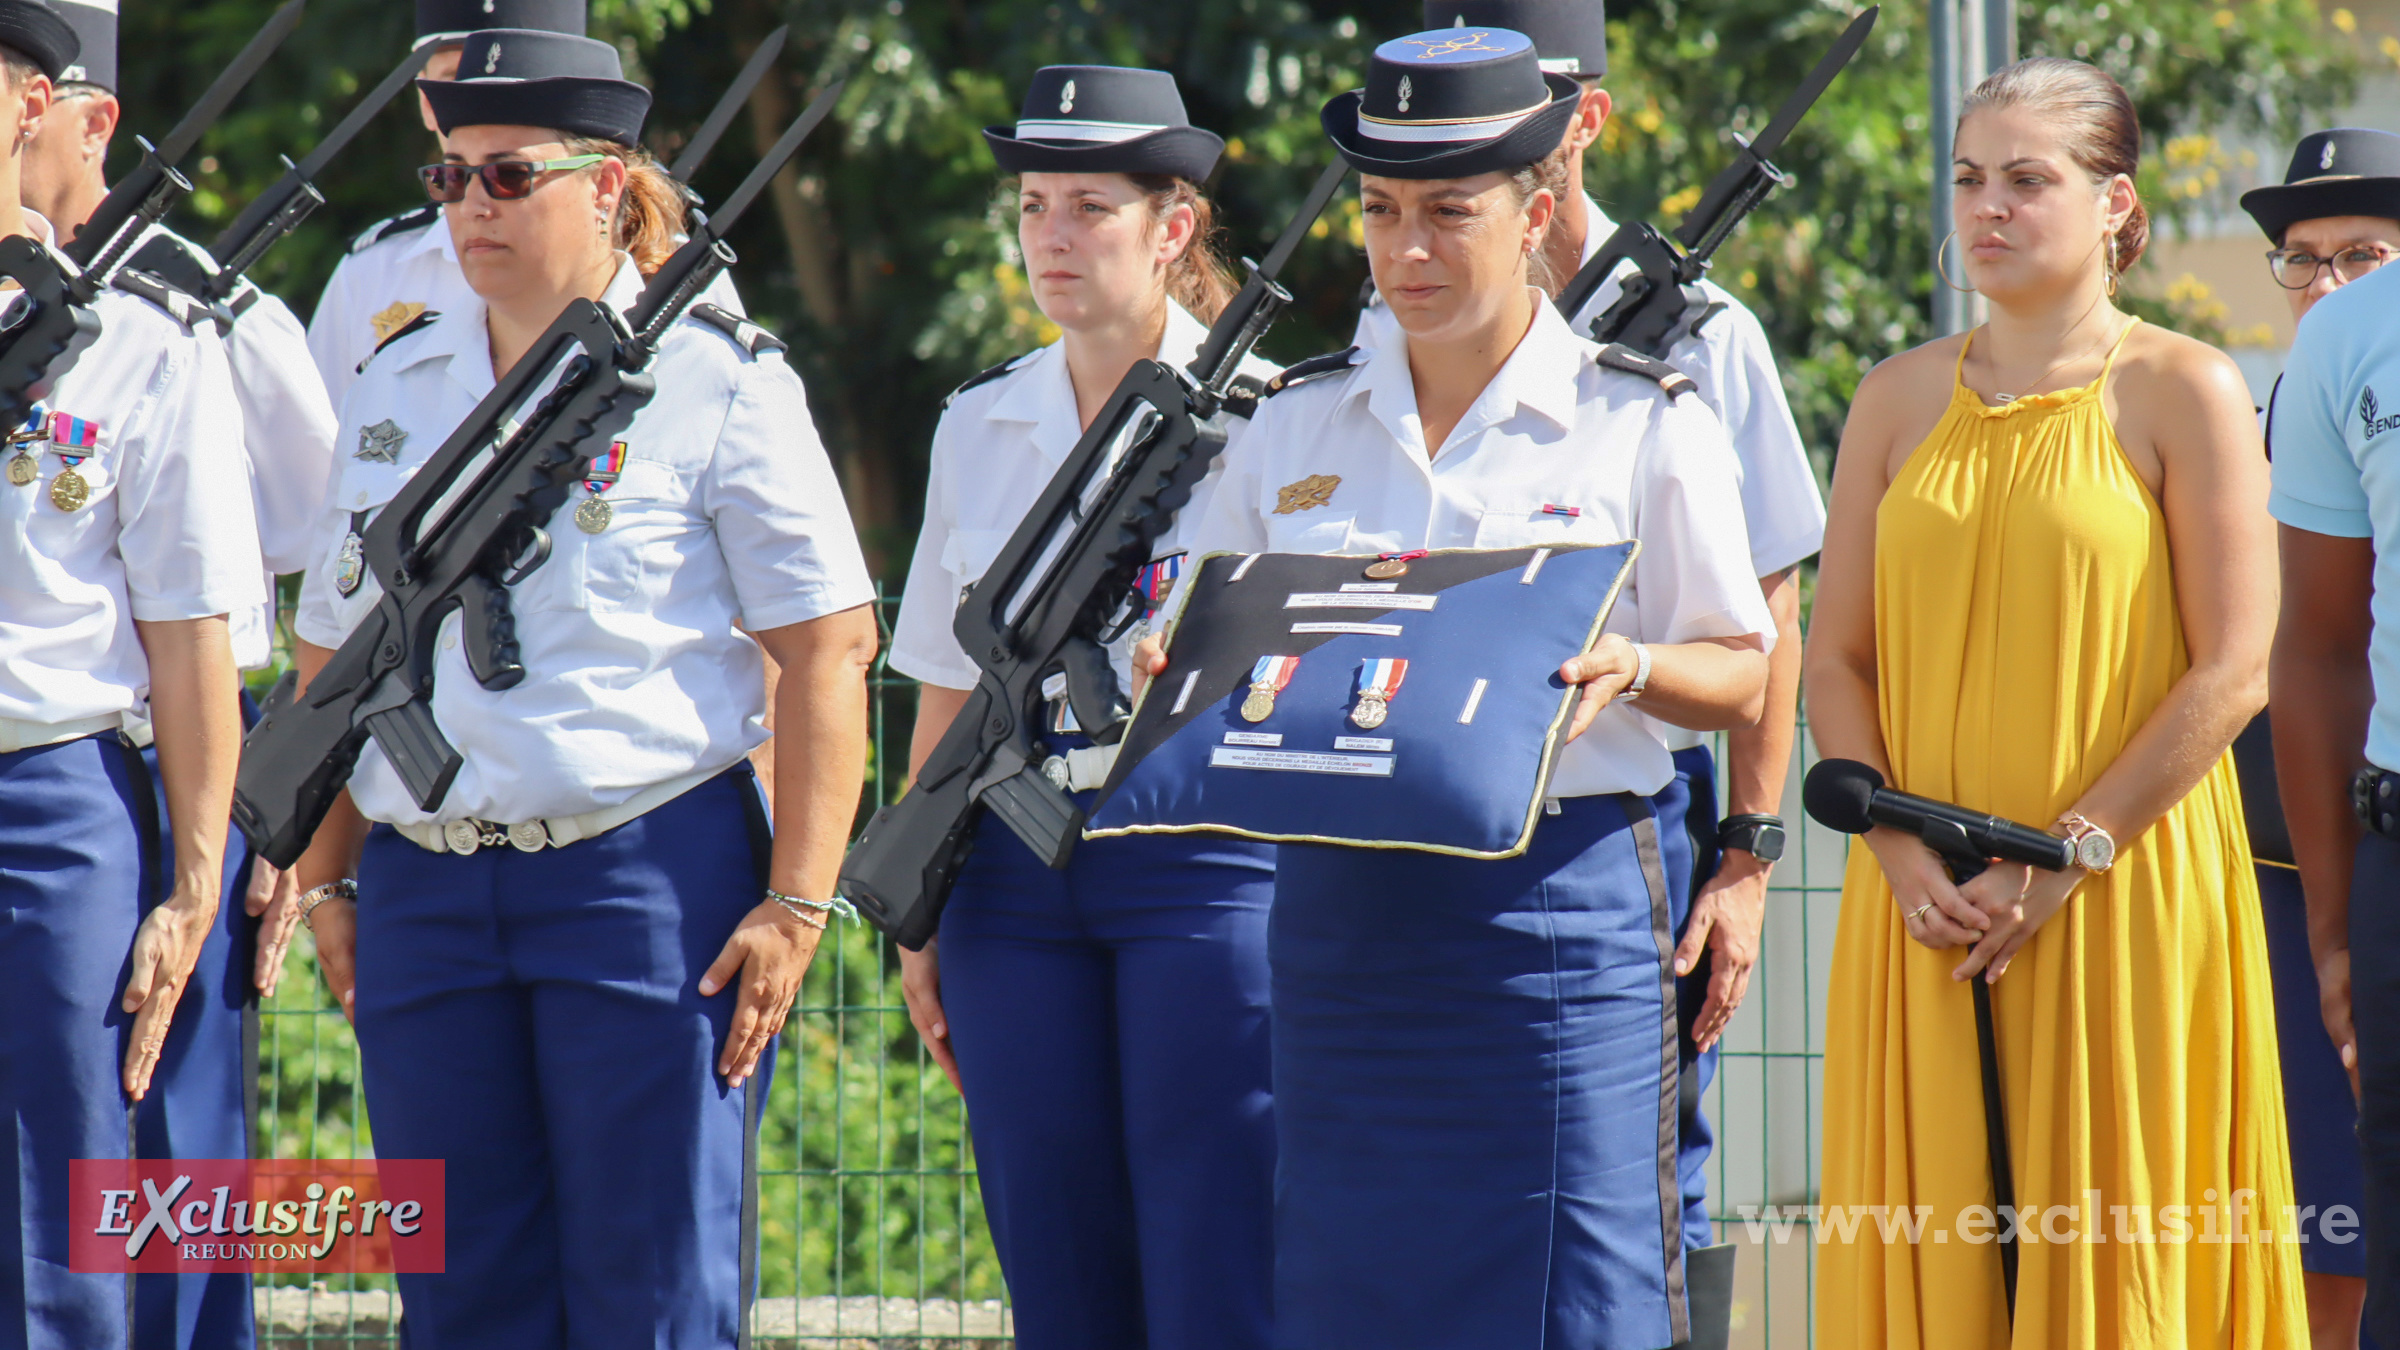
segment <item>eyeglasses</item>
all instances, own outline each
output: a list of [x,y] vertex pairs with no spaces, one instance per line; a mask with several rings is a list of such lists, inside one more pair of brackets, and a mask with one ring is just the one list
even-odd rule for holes
[[439,203],[455,203],[463,200],[470,180],[480,175],[489,196],[496,200],[522,200],[531,194],[541,173],[584,168],[608,158],[605,154],[595,153],[545,161],[501,160],[480,165],[440,164],[422,166],[418,172],[432,201]]
[[2272,275],[2278,284],[2289,290],[2304,290],[2314,284],[2323,268],[2331,267],[2340,283],[2345,284],[2355,281],[2393,259],[2394,251],[2379,245],[2360,245],[2342,249],[2329,258],[2322,258],[2300,249],[2277,249],[2266,254]]

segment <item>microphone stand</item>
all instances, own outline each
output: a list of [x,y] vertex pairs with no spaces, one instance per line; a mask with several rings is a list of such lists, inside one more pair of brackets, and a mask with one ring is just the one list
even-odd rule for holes
[[[2009,1216],[1998,1237],[2006,1303],[2012,1327],[2018,1268],[2014,1186],[1989,981],[1980,972],[1971,981],[1982,1086],[1988,1163],[1998,1211]],[[1927,820],[1919,834],[1926,844],[1942,857],[1954,883],[1962,884],[1987,869],[1988,864],[1959,825],[1947,820]]]

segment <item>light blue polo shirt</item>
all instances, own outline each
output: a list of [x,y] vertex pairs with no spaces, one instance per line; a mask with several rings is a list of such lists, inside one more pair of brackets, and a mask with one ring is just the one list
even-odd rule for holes
[[2272,515],[2284,525],[2332,537],[2372,538],[2375,552],[2370,661],[2376,696],[2365,749],[2368,760],[2387,770],[2400,770],[2400,266],[2379,270],[2326,296],[2303,319],[2271,409]]

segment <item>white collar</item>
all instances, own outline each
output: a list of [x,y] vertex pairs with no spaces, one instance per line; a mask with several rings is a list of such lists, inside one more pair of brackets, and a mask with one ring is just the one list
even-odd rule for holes
[[[1052,462],[1061,461],[1081,438],[1080,413],[1066,361],[1063,336],[1047,346],[1012,374],[1024,376],[1010,380],[984,415],[987,420],[1034,423],[1033,441]],[[1177,302],[1170,298],[1157,359],[1179,369],[1190,366],[1209,330]]]
[[[1578,398],[1578,376],[1588,348],[1539,288],[1526,288],[1535,301],[1533,319],[1523,338],[1473,403],[1452,434],[1463,428],[1470,433],[1506,420],[1521,407],[1539,414],[1565,430],[1573,427]],[[1400,341],[1376,347],[1353,391],[1366,393],[1371,410],[1396,439],[1407,442],[1403,427],[1419,418],[1416,394],[1407,356],[1407,337],[1403,329]],[[1440,447],[1426,446],[1430,454]]]
[[1612,235],[1617,226],[1586,192],[1582,197],[1585,211],[1585,234],[1578,266],[1591,262]]
[[[466,294],[473,299],[441,315],[419,333],[402,340],[410,345],[396,356],[401,370],[436,358],[449,360],[451,374],[480,397],[496,385],[496,377],[491,368],[487,305],[469,288]],[[631,309],[645,282],[631,256],[620,249],[615,255],[618,266],[600,300],[621,313]]]
[[430,253],[437,253],[455,267],[459,261],[445,211],[438,206],[431,224],[416,232],[416,237],[405,244],[399,256],[403,261]]

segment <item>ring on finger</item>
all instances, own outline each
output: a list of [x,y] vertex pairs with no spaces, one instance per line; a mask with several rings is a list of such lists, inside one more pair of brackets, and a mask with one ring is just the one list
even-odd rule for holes
[[1926,913],[1936,907],[1933,903],[1929,902],[1910,912],[1906,917],[1906,921],[1913,922],[1919,919]]

